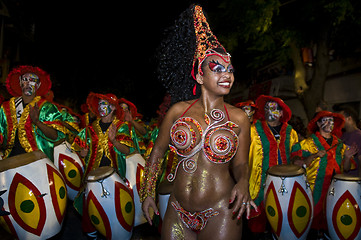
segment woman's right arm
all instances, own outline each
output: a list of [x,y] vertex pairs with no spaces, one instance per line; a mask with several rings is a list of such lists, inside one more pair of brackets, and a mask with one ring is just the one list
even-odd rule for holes
[[158,216],[159,212],[155,202],[156,186],[158,176],[161,171],[161,166],[164,155],[170,143],[170,130],[175,120],[179,115],[180,104],[176,104],[168,111],[160,127],[158,136],[156,140],[150,156],[146,161],[146,165],[144,171],[144,176],[140,193],[140,199],[142,203],[142,208],[146,218],[150,225],[152,225],[151,216],[150,218],[149,210],[151,207]]

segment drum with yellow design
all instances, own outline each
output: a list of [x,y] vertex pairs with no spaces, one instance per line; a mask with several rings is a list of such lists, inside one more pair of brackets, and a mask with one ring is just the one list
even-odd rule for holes
[[142,205],[140,201],[139,194],[142,178],[143,180],[145,162],[144,158],[138,153],[133,154],[129,155],[126,158],[126,177],[130,184],[130,186],[133,191],[134,197],[135,211],[135,215],[134,226],[137,226],[146,222],[147,222],[146,218],[144,216],[142,209]]
[[267,218],[275,235],[280,239],[306,239],[308,233],[310,229],[313,217],[313,200],[311,190],[307,182],[304,169],[295,165],[277,165],[268,169],[264,193],[264,204]]
[[361,204],[361,178],[359,177],[342,174],[336,174],[333,179],[329,188],[326,203],[326,214],[329,233],[332,239],[361,239],[361,212],[360,208]]
[[126,179],[122,179],[116,172],[114,168],[107,166],[103,166],[91,171],[88,175],[85,193],[86,195],[86,202],[89,216],[92,223],[98,231],[108,239],[130,239],[133,231],[135,210],[133,192],[130,187],[129,183]]
[[17,238],[22,239],[47,239],[56,235],[61,229],[65,213],[67,200],[67,195],[66,186],[62,176],[52,162],[48,159],[44,153],[39,150],[32,152],[23,154],[8,158],[0,161],[0,192],[2,192],[0,197],[4,203],[0,220],[0,224]]
[[55,144],[54,149],[54,163],[61,173],[66,183],[67,190],[68,194],[68,198],[73,201],[76,196],[81,188],[82,180],[84,172],[84,163],[75,152],[71,149],[71,145],[67,141],[63,140]]

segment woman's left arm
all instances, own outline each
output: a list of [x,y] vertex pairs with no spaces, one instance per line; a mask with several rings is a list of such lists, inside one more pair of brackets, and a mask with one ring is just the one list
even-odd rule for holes
[[230,204],[233,203],[233,208],[232,210],[235,215],[238,212],[237,218],[240,219],[245,210],[247,210],[247,218],[249,218],[251,208],[251,204],[257,211],[257,206],[252,200],[249,193],[249,165],[248,163],[249,159],[250,133],[250,123],[248,118],[241,109],[242,113],[236,115],[240,115],[238,123],[240,130],[238,137],[239,139],[238,141],[239,143],[236,155],[232,160],[231,167],[232,172],[237,183],[232,190],[230,200],[229,199]]

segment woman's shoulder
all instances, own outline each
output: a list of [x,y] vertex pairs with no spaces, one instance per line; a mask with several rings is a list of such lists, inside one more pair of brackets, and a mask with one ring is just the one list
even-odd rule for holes
[[172,113],[176,115],[181,115],[185,112],[191,107],[194,102],[194,100],[190,100],[188,101],[184,101],[178,102],[171,106],[171,107],[168,111],[168,113]]
[[243,122],[244,121],[249,121],[247,114],[241,109],[232,105],[228,103],[225,103],[226,110],[229,114],[231,119],[235,119],[235,120]]

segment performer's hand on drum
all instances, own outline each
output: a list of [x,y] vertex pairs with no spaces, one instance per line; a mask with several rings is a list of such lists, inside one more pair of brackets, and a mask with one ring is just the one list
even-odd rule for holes
[[145,216],[149,224],[152,225],[152,222],[149,211],[151,207],[153,209],[156,215],[159,215],[159,211],[153,198],[149,197],[147,197],[143,203],[142,205],[142,209]]
[[252,205],[257,212],[258,210],[256,204],[252,201],[249,192],[248,188],[248,184],[243,184],[242,182],[238,182],[234,187],[232,190],[231,195],[229,202],[229,204],[234,203],[232,210],[234,216],[238,211],[237,219],[240,219],[246,209],[246,216],[248,220],[250,216],[251,207]]

